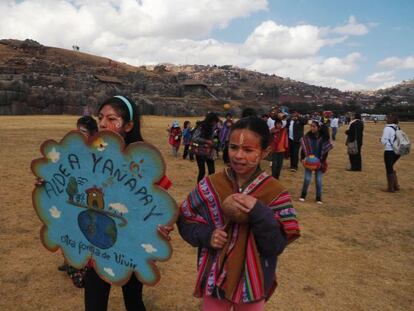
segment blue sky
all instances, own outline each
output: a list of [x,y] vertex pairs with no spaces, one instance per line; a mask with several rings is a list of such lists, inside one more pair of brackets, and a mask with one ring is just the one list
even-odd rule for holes
[[21,39],[32,38],[43,44],[70,49],[73,44],[79,45],[82,51],[108,57],[135,65],[163,63],[218,64],[229,64],[310,83],[342,89],[375,89],[392,85],[414,77],[414,0],[381,1],[367,0],[363,1],[293,0],[159,0],[22,0],[18,1],[6,0],[0,2],[0,37]]

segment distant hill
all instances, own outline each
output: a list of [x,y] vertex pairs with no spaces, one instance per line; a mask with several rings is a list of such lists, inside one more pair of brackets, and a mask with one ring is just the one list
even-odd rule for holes
[[[289,79],[230,66],[209,66],[193,65],[177,66],[170,64],[137,67],[74,50],[69,50],[44,46],[37,42],[29,39],[22,41],[9,39],[0,41],[0,114],[80,114],[85,109],[92,110],[107,97],[117,94],[124,94],[134,99],[140,106],[144,114],[171,115],[201,115],[208,111],[223,111],[223,105],[228,102],[235,113],[248,106],[256,108],[260,114],[276,104],[286,105],[296,109],[328,110],[343,110],[345,105],[351,103],[363,109],[371,109],[388,91],[389,96],[398,96],[398,100],[414,104],[412,93],[414,89],[413,84],[396,86],[396,90],[385,90],[381,93],[369,94],[350,92],[342,92],[336,89],[311,85]],[[399,95],[403,91],[407,95]]]

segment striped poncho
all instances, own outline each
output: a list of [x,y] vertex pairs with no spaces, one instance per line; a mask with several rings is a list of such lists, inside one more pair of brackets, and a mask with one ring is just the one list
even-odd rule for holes
[[[227,169],[223,172],[204,178],[181,205],[180,215],[178,226],[180,233],[184,239],[194,246],[199,247],[198,256],[198,272],[194,294],[196,297],[211,296],[221,299],[226,299],[235,303],[247,303],[269,298],[276,286],[275,272],[277,257],[283,250],[287,243],[299,237],[299,227],[289,193],[280,185],[278,181],[264,172],[259,171],[243,189],[238,189],[234,180],[231,169]],[[228,222],[222,212],[221,204],[228,195],[239,192],[257,197],[258,202],[249,214],[250,221],[246,224],[237,224]],[[225,229],[228,235],[228,241],[223,249],[217,250],[210,247],[211,235],[215,228]]]

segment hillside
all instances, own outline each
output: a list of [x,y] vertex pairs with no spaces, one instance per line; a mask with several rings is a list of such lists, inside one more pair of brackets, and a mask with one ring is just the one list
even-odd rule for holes
[[[230,103],[232,108],[236,113],[245,106],[253,106],[263,113],[276,103],[300,108],[306,105],[307,109],[335,109],[343,106],[350,102],[356,103],[365,109],[370,109],[384,96],[380,93],[371,95],[360,93],[342,92],[336,89],[315,86],[273,75],[264,74],[231,66],[206,66],[196,65],[176,66],[168,64],[163,65],[135,67],[106,58],[80,52],[44,46],[35,41],[28,39],[24,41],[14,40],[0,40],[0,114],[80,114],[85,108],[93,110],[106,97],[119,93],[127,95],[139,103],[144,114],[169,115],[201,115],[210,110],[223,111],[223,103]],[[398,101],[414,104],[413,85],[401,87],[408,90],[406,96],[391,94],[391,99],[396,96]]]

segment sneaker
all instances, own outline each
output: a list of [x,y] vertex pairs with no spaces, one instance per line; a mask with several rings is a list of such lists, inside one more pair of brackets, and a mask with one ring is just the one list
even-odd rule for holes
[[301,197],[299,199],[300,202],[305,202],[305,198]]
[[290,171],[292,172],[296,172],[298,170],[294,168],[291,168]]
[[317,200],[316,203],[320,205],[324,204],[323,203],[321,200]]

